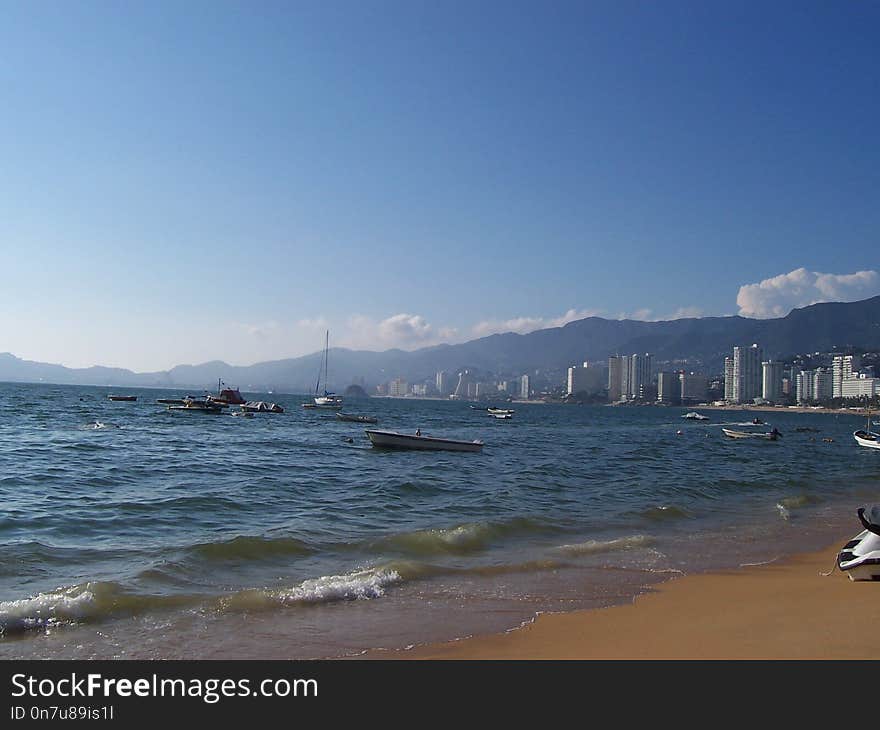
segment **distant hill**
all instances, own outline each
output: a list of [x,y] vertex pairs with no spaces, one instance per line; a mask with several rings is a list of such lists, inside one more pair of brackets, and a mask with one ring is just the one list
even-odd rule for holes
[[[692,318],[658,322],[588,318],[522,335],[512,333],[498,334],[455,345],[441,345],[409,352],[394,349],[382,352],[355,351],[335,347],[331,354],[330,386],[340,391],[359,377],[370,385],[401,377],[416,383],[441,370],[455,371],[467,367],[508,376],[538,370],[558,370],[586,360],[601,361],[613,354],[653,352],[656,362],[680,360],[711,373],[719,372],[724,359],[735,345],[761,344],[766,357],[825,351],[848,345],[880,350],[880,296],[858,302],[817,304],[794,310],[784,318],[760,320],[736,316]],[[143,374],[116,368],[94,367],[79,369],[22,360],[9,353],[0,353],[0,381],[41,382],[141,387],[174,387],[215,388],[219,378],[246,391],[310,392],[322,361],[320,351],[303,357],[258,363],[250,366],[231,366],[221,361],[177,366],[168,371]]]

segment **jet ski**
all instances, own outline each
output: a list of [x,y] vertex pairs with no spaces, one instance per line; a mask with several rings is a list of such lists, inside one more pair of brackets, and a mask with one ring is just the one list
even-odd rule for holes
[[838,568],[849,576],[850,580],[880,580],[880,504],[858,508],[857,513],[860,521],[865,529],[844,545],[837,557]]

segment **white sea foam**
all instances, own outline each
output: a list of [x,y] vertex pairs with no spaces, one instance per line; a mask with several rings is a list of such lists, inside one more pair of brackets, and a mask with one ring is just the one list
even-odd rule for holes
[[95,596],[92,591],[78,587],[73,589],[67,589],[52,593],[41,593],[29,598],[0,602],[0,633],[11,633],[49,626],[59,623],[79,620],[87,618],[95,612]]
[[298,585],[290,588],[271,592],[270,596],[283,603],[319,603],[343,600],[370,599],[383,596],[387,586],[401,582],[402,578],[396,570],[385,568],[374,568],[341,575],[326,576],[306,580]]

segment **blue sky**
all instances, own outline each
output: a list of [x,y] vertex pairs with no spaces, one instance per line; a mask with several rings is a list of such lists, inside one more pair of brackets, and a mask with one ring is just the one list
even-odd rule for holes
[[880,95],[877,3],[563,2],[137,3],[73,2],[1,3],[0,244],[5,276],[0,291],[0,351],[76,366],[99,363],[145,370],[218,358],[241,364],[317,351],[329,326],[332,344],[377,349],[457,341],[498,330],[526,331],[590,314],[648,319],[728,313],[770,317],[819,299],[853,299],[880,293],[876,234],[880,227],[880,148],[876,141]]

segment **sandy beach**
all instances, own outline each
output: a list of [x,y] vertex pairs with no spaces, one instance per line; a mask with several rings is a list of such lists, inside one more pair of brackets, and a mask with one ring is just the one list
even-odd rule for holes
[[445,644],[420,647],[380,658],[443,659],[875,659],[880,657],[880,636],[871,628],[880,622],[880,582],[853,582],[836,568],[828,577],[819,574],[831,570],[837,551],[853,535],[847,535],[821,552],[804,554],[764,565],[746,567],[723,573],[690,575],[674,579],[637,598],[632,604],[600,609],[539,616],[533,623],[501,635],[470,638]]

